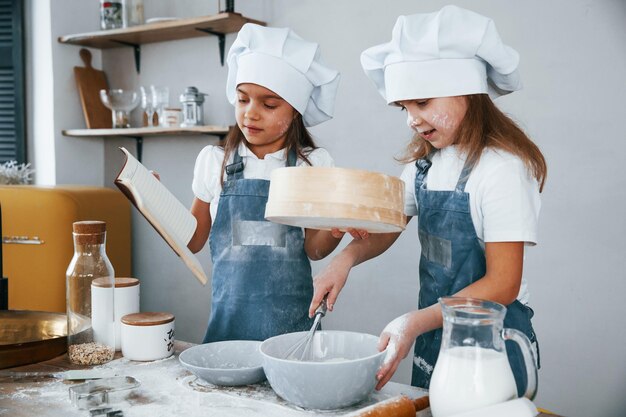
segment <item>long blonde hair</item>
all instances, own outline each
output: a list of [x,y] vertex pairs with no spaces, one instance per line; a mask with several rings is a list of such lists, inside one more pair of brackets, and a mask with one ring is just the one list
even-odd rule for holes
[[[301,114],[297,112],[291,123],[286,133],[286,140],[285,144],[286,156],[292,150],[294,150],[298,159],[303,159],[308,165],[312,165],[308,157],[311,151],[317,148],[312,137],[305,126]],[[223,186],[225,168],[232,154],[242,141],[245,141],[245,136],[237,124],[229,130],[223,145],[225,153],[221,171],[220,181]]]
[[[467,154],[467,161],[471,167],[475,166],[485,148],[489,147],[506,151],[519,157],[523,162],[529,171],[538,181],[540,193],[543,189],[547,174],[547,167],[545,159],[540,150],[515,122],[497,108],[487,94],[476,94],[466,96],[468,107],[467,111],[459,127],[456,144],[461,152]],[[408,145],[404,156],[398,159],[400,162],[407,163],[426,157],[434,148],[431,144],[416,134]]]

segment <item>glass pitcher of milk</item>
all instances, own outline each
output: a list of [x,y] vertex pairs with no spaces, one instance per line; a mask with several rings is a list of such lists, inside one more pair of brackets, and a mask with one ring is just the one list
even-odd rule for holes
[[533,352],[529,339],[521,331],[502,327],[507,308],[498,303],[477,299],[458,297],[445,297],[439,299],[443,316],[443,334],[439,356],[432,374],[429,391],[431,410],[433,417],[445,417],[513,399],[517,397],[516,383],[509,363],[505,347],[505,339],[517,342],[521,349],[528,376],[525,396],[532,400],[536,394],[537,380],[537,370]]

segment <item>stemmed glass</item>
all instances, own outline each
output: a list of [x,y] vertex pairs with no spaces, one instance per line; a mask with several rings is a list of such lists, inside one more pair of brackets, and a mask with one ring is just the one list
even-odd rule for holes
[[149,88],[151,88],[154,110],[155,110],[158,116],[158,125],[163,125],[163,111],[165,107],[169,106],[169,87],[158,87],[153,85]]
[[155,110],[153,96],[152,92],[147,90],[145,87],[141,86],[140,88],[141,94],[141,103],[140,105],[143,110],[142,117],[142,123],[144,127],[154,127],[154,114]]
[[135,91],[118,89],[106,90],[100,90],[100,98],[104,105],[112,111],[112,128],[130,128],[130,111],[134,109],[139,103],[140,98],[138,93]]

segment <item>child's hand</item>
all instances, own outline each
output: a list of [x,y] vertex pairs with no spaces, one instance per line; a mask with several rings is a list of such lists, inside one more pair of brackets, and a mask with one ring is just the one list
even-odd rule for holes
[[[369,232],[366,230],[356,229],[352,228],[348,228],[347,231],[355,240],[360,240],[369,238]],[[331,229],[331,232],[332,236],[339,239],[342,238],[345,232],[341,232],[339,229],[333,228],[335,229]]]
[[328,310],[332,311],[339,293],[345,284],[351,267],[338,255],[317,275],[313,279],[314,294],[309,309],[309,317],[313,316],[317,308],[326,294],[328,294],[327,303]]
[[389,323],[383,330],[379,338],[378,350],[382,351],[386,348],[387,354],[381,367],[378,371],[376,377],[378,380],[376,390],[380,390],[392,377],[400,363],[408,354],[414,342],[417,335],[411,330],[410,321],[415,312],[411,312],[398,317]]
[[160,181],[160,176],[157,171],[150,170],[150,172],[156,179]]
[[348,233],[356,240],[364,240],[369,238],[369,233],[367,230],[348,228]]

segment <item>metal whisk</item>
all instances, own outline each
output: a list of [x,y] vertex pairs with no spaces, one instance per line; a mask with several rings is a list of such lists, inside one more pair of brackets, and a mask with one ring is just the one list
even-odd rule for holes
[[304,361],[309,360],[312,341],[315,333],[320,324],[322,316],[323,318],[327,311],[327,296],[325,296],[315,312],[313,325],[306,335],[304,336],[289,349],[283,358],[290,360],[295,360]]

